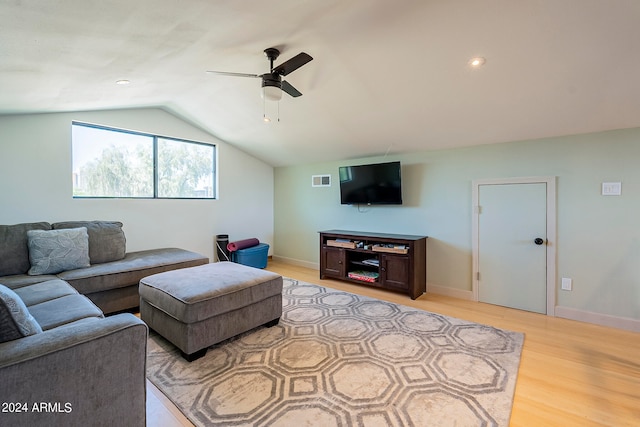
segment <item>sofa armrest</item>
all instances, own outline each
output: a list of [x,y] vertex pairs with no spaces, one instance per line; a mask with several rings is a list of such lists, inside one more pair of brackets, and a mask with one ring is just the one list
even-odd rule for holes
[[140,320],[131,314],[125,313],[102,319],[90,319],[50,330],[24,338],[0,344],[0,425],[24,426],[87,425],[119,425],[144,426],[146,422],[146,354],[148,327]]

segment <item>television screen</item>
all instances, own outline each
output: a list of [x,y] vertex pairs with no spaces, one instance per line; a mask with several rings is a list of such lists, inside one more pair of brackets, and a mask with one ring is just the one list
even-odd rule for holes
[[339,167],[340,186],[341,204],[364,204],[368,205],[379,204],[402,204],[401,175],[401,166],[399,161],[394,162]]

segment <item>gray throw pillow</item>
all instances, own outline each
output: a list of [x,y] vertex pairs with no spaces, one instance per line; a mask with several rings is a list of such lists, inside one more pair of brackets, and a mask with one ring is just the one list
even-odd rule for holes
[[82,228],[42,231],[44,230],[31,230],[27,232],[29,252],[31,267],[28,272],[29,275],[55,274],[61,272],[90,266],[88,237],[87,228]]
[[52,226],[53,229],[62,229],[86,227],[89,238],[89,255],[91,264],[97,264],[120,260],[124,258],[126,254],[126,239],[122,228],[123,224],[117,221],[99,221],[71,221],[55,223]]
[[0,284],[0,342],[4,342],[13,340],[43,332],[41,327],[33,317],[20,297],[14,291],[7,287]]

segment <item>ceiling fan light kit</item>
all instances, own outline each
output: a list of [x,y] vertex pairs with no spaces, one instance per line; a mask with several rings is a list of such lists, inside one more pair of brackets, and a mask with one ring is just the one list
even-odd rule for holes
[[272,101],[279,101],[282,97],[282,85],[280,76],[270,73],[263,75],[262,83],[262,87],[261,94],[264,99]]
[[[207,73],[230,76],[241,77],[261,78],[262,82],[261,87],[261,95],[264,100],[273,101],[279,101],[282,97],[282,91],[293,97],[298,97],[302,95],[297,89],[281,78],[296,70],[312,60],[312,56],[302,52],[274,68],[274,62],[280,54],[279,50],[275,48],[268,48],[263,51],[270,62],[270,72],[259,75],[257,74],[238,73],[217,71],[207,71]],[[266,115],[265,113],[264,117],[266,122]]]

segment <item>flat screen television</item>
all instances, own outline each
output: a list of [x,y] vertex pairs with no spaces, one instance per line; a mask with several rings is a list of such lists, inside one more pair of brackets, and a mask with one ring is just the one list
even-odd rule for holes
[[399,161],[392,162],[339,167],[340,187],[341,204],[347,204],[351,205],[355,204],[374,205],[380,204],[393,205],[402,205],[401,166]]

